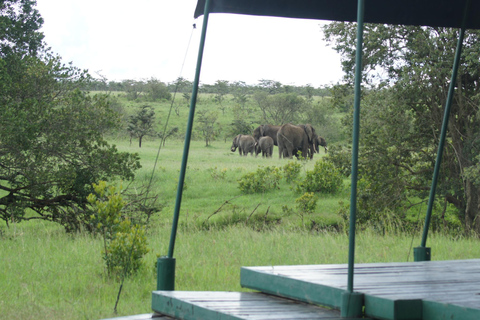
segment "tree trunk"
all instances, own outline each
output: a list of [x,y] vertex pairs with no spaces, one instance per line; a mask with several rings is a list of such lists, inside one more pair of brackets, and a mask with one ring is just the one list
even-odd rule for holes
[[465,223],[466,231],[469,232],[473,231],[478,235],[480,235],[480,219],[477,219],[478,214],[480,209],[479,196],[479,189],[471,181],[467,180],[465,186],[466,203],[465,216]]
[[143,136],[139,136],[139,148],[141,148],[142,144],[142,140]]

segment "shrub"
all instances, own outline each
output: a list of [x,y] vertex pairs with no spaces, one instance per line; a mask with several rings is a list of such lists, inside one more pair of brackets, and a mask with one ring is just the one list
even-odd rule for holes
[[300,212],[307,213],[311,213],[315,210],[317,203],[318,198],[317,198],[313,192],[306,192],[300,197],[295,200],[296,206],[299,211]]
[[243,192],[248,194],[251,193],[256,193],[265,192],[274,189],[278,189],[278,186],[281,179],[280,168],[267,166],[258,168],[256,172],[248,173],[243,176],[238,180],[239,184],[239,189]]
[[134,273],[139,269],[142,264],[142,258],[148,251],[144,226],[132,225],[129,219],[123,218],[121,213],[125,204],[120,194],[121,187],[110,186],[104,181],[100,181],[99,184],[92,184],[96,194],[90,194],[87,199],[93,209],[93,213],[90,217],[90,222],[94,230],[102,235],[104,244],[104,248],[103,257],[107,266],[107,271],[110,276],[121,276],[122,274],[129,275]]
[[290,161],[285,165],[284,165],[282,169],[286,180],[288,183],[292,182],[296,179],[297,179],[300,173],[302,166],[299,162]]
[[304,179],[297,184],[296,189],[297,192],[311,192],[332,193],[336,193],[341,189],[342,185],[342,176],[340,172],[335,167],[331,162],[327,162],[320,158],[315,164],[313,170],[308,170]]

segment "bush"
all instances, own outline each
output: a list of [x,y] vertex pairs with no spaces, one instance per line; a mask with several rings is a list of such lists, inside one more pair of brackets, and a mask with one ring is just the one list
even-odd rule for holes
[[300,173],[302,166],[299,162],[289,161],[282,169],[286,180],[288,183],[292,182],[296,179],[297,179]]
[[130,220],[122,217],[121,212],[125,205],[120,194],[121,187],[108,186],[104,180],[97,184],[92,184],[96,194],[90,194],[87,199],[93,208],[93,213],[89,219],[93,229],[103,236],[104,248],[103,257],[107,266],[107,271],[110,276],[117,276],[134,274],[139,269],[142,264],[142,258],[148,251],[144,226],[132,225]]
[[342,186],[342,176],[340,172],[335,167],[332,163],[324,161],[322,158],[315,163],[313,170],[308,170],[305,177],[296,187],[296,192],[309,192],[334,193],[338,192]]
[[271,190],[280,188],[278,186],[281,179],[280,168],[267,166],[258,168],[256,172],[248,173],[243,176],[238,180],[239,184],[239,189],[243,192],[248,194],[255,193],[265,192]]
[[317,203],[318,198],[317,198],[313,192],[306,192],[300,197],[295,200],[296,206],[299,211],[299,212],[306,213],[311,213],[315,210]]

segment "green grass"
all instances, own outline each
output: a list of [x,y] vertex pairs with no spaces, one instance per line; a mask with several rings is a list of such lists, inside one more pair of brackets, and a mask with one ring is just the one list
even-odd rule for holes
[[[299,197],[284,180],[279,190],[251,195],[243,195],[238,188],[237,180],[245,173],[254,171],[260,166],[284,166],[287,162],[276,155],[271,159],[240,156],[229,151],[230,142],[216,141],[207,149],[202,141],[193,141],[190,150],[184,195],[174,256],[177,261],[176,290],[241,290],[239,278],[240,266],[341,263],[347,263],[348,237],[344,231],[336,232],[317,231],[302,227],[301,217],[295,213],[285,213],[281,207],[285,205],[295,211],[295,199]],[[29,221],[0,228],[0,319],[96,319],[114,317],[113,311],[120,284],[117,280],[106,278],[101,239],[86,234],[68,235],[59,225],[38,221]],[[149,251],[144,260],[145,264],[139,273],[125,282],[118,307],[118,316],[150,312],[151,292],[156,286],[155,263],[158,255],[167,255],[178,178],[183,149],[183,141],[170,140],[161,151],[154,178],[153,191],[160,193],[165,209],[155,217],[147,230]],[[420,244],[420,234],[414,237],[396,232],[380,234],[368,230],[358,231],[355,262],[413,261],[411,247]],[[479,258],[480,250],[477,240],[468,238],[453,238],[432,233],[428,241],[434,260]],[[141,149],[125,140],[114,141],[120,150],[140,153],[143,167],[138,174],[138,180],[149,181],[160,142],[147,139]],[[340,200],[348,201],[348,179],[344,191],[336,195],[321,195],[314,213],[305,217],[306,221],[312,219],[321,219],[330,223],[342,221],[337,213]],[[229,218],[235,215],[257,221],[257,228],[246,227],[244,223],[228,225]],[[280,218],[282,223],[267,227],[261,226],[267,216]],[[219,225],[223,223],[223,228],[202,228],[206,219]],[[314,161],[308,161],[302,171],[313,169]],[[228,200],[229,204],[224,205],[220,211],[212,216]]]
[[[97,319],[115,316],[113,310],[120,283],[105,277],[103,262],[101,258],[101,240],[87,235],[77,235],[73,237],[64,233],[60,227],[44,222],[26,222],[3,231],[0,241],[1,256],[0,263],[0,308],[3,319]],[[240,266],[341,263],[347,263],[348,236],[343,233],[314,233],[303,230],[285,230],[278,228],[268,232],[259,232],[240,226],[217,230],[206,231],[196,230],[179,230],[175,251],[177,263],[176,290],[243,290],[239,284]],[[145,258],[145,266],[138,275],[126,280],[118,307],[118,315],[130,315],[150,312],[150,295],[156,284],[154,265],[157,254],[167,254],[170,226],[165,224],[152,227],[148,235],[150,251]],[[412,261],[411,247],[412,236],[388,234],[381,236],[370,231],[362,231],[357,236],[356,262]],[[432,248],[433,260],[476,258],[480,255],[480,247],[477,240],[464,238],[454,239],[432,233],[428,243]],[[413,242],[416,246],[420,242],[416,236]]]

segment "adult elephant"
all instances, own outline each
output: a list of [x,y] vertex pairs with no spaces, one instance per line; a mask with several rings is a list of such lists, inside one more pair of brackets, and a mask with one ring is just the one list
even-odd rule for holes
[[234,138],[232,143],[231,150],[233,152],[235,152],[238,147],[239,153],[240,155],[244,155],[245,157],[249,152],[252,156],[255,149],[255,142],[254,138],[250,135],[245,135],[239,134]]
[[259,138],[258,142],[256,142],[255,147],[255,154],[257,157],[260,152],[262,153],[262,157],[272,157],[273,151],[274,142],[272,138],[268,136],[264,136]]
[[254,129],[253,134],[253,136],[256,142],[258,142],[261,136],[268,136],[272,138],[274,142],[274,145],[278,146],[277,139],[277,135],[278,131],[281,127],[282,126],[270,125],[266,124],[268,125],[261,125]]
[[279,158],[291,158],[297,152],[301,150],[302,156],[306,157],[310,156],[310,159],[313,155],[313,152],[316,152],[315,145],[314,141],[316,136],[315,130],[310,124],[302,125],[284,124],[278,131],[277,135],[277,139],[279,151]]

